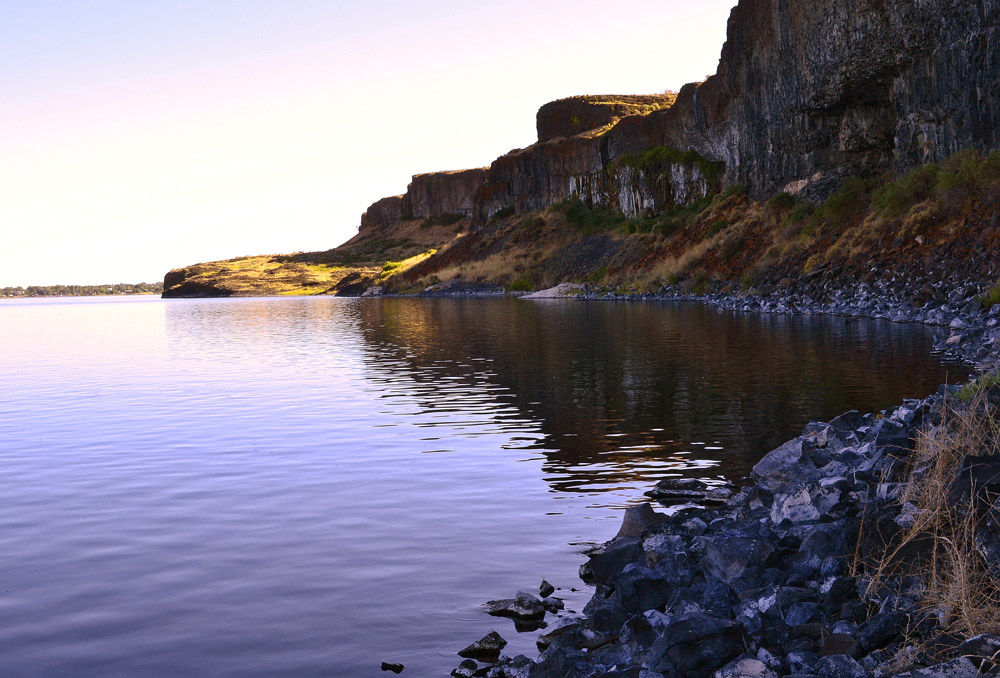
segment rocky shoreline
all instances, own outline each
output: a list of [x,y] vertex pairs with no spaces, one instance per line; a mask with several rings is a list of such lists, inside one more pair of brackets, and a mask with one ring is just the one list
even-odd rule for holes
[[[714,676],[721,678],[796,676],[941,678],[1000,674],[1000,620],[995,635],[960,636],[941,623],[946,612],[928,607],[919,578],[905,573],[878,577],[860,564],[885,553],[896,537],[912,525],[919,508],[903,499],[914,476],[910,459],[919,437],[941,426],[947,410],[959,406],[957,386],[942,386],[936,394],[871,415],[851,411],[828,422],[811,422],[799,437],[770,452],[755,466],[748,485],[740,488],[709,488],[696,481],[662,481],[649,494],[665,504],[696,501],[702,507],[657,514],[648,503],[627,510],[620,534],[591,554],[580,575],[597,590],[580,617],[563,616],[539,638],[540,658],[498,656],[465,660],[451,675],[502,678]],[[794,285],[778,284],[763,293],[692,295],[677,287],[646,295],[619,295],[582,290],[578,298],[609,300],[690,300],[736,311],[817,314],[878,318],[948,327],[950,331],[934,348],[948,359],[970,363],[982,374],[1000,365],[1000,304],[985,311],[977,300],[986,287],[947,280],[922,285],[919,292],[927,300],[918,306],[898,293],[905,283],[858,282],[827,294],[819,274]],[[558,614],[558,600],[522,592],[514,599],[489,604],[520,623],[539,623],[547,613]],[[975,540],[981,552],[1000,554],[1000,500],[990,506]],[[1000,465],[983,456],[991,472],[983,487],[1000,489]],[[982,490],[967,478],[983,471],[966,468],[969,458],[963,461],[962,475],[973,495]],[[500,636],[481,640],[491,649],[504,646]],[[428,296],[463,294],[456,290]]]

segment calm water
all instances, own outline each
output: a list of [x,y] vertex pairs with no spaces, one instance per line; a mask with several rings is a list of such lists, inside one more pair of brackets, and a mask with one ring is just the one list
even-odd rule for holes
[[[562,588],[581,587],[575,575],[585,547],[615,534],[623,510],[663,475],[740,478],[761,455],[814,420],[850,409],[875,410],[928,392],[967,373],[935,362],[928,330],[889,323],[731,314],[693,305],[468,300],[288,299],[172,300],[130,298],[2,302],[0,313],[0,676],[380,676],[381,660],[403,662],[410,676],[446,675],[459,662],[455,652],[493,627],[512,643],[507,651],[532,653],[534,637],[516,634],[509,621],[484,616],[480,603],[536,587],[543,576]],[[580,609],[590,593],[562,591],[570,608]]]

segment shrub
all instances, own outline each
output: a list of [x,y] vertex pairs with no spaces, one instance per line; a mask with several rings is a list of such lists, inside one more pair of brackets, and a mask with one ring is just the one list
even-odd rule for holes
[[587,234],[597,231],[609,231],[622,226],[625,221],[623,215],[615,210],[603,205],[588,206],[579,199],[568,199],[556,204],[552,207],[564,215],[568,224],[577,229]]
[[783,225],[800,224],[806,222],[815,211],[814,205],[808,201],[803,200],[798,202],[787,212],[783,221]]
[[936,197],[941,171],[937,165],[925,165],[916,168],[897,181],[887,183],[875,190],[872,196],[872,205],[880,216],[891,217],[896,217],[905,213],[915,204]]
[[721,198],[726,199],[741,196],[746,194],[746,187],[742,184],[733,184],[726,188],[720,195]]
[[709,161],[693,150],[682,151],[664,146],[659,146],[639,153],[625,155],[615,160],[611,165],[612,170],[625,166],[633,167],[649,175],[658,175],[664,173],[673,165],[683,165],[699,169],[710,183],[717,183],[725,169],[724,163]]
[[531,275],[527,274],[520,276],[511,282],[508,289],[513,292],[528,292],[534,290],[535,284]]
[[863,180],[857,177],[849,177],[844,182],[841,187],[827,198],[814,212],[809,219],[807,226],[803,231],[803,235],[810,235],[826,226],[837,229],[843,227],[853,219],[862,216],[871,204],[871,197],[868,184]]
[[798,201],[794,196],[786,192],[782,192],[775,195],[766,202],[766,207],[773,212],[777,213],[786,212],[796,206]]
[[710,279],[707,273],[702,270],[697,270],[691,275],[690,283],[691,291],[698,295],[703,295],[709,292],[710,286]]
[[710,225],[707,231],[707,236],[710,237],[715,235],[728,228],[731,224],[724,220],[717,220]]
[[423,224],[424,227],[443,226],[451,226],[464,219],[464,215],[456,213],[450,213],[441,215],[433,216],[425,220]]
[[994,305],[1000,303],[1000,283],[990,289],[983,295],[977,298],[977,300],[984,309],[990,309]]

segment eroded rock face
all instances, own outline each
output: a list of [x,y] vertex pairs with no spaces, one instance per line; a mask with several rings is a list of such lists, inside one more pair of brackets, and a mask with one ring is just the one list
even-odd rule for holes
[[361,217],[360,232],[376,232],[399,222],[412,211],[407,195],[401,195],[384,198],[372,204]]
[[673,107],[642,118],[627,118],[608,134],[610,157],[659,145],[696,150],[707,158],[726,163],[726,183],[743,183],[758,198],[782,189],[792,192],[821,193],[846,175],[904,169],[922,162],[936,162],[963,148],[995,149],[1000,99],[1000,60],[997,0],[911,0],[895,3],[874,3],[863,0],[742,0],[732,14],[717,74],[700,85],[685,87]]
[[415,175],[408,188],[407,195],[413,216],[417,218],[428,218],[455,215],[466,217],[472,216],[474,211],[473,197],[476,190],[485,182],[487,169],[482,168],[450,172],[443,172]]
[[672,105],[655,110],[655,97],[578,97],[545,105],[538,113],[539,143],[498,158],[489,169],[416,176],[402,203],[395,199],[370,207],[363,224],[380,224],[409,208],[416,217],[458,214],[485,219],[504,209],[537,210],[571,197],[617,209],[631,217],[659,211],[673,204],[688,204],[710,192],[712,182],[689,165],[679,164],[653,176],[616,164],[622,157],[660,147],[692,152],[724,166],[723,185],[743,184],[755,199],[783,190],[809,198],[823,198],[848,175],[871,175],[938,161],[966,147],[987,151],[1000,147],[1000,0],[907,0],[891,3],[862,0],[742,0],[731,14],[717,74],[700,83],[685,85]]

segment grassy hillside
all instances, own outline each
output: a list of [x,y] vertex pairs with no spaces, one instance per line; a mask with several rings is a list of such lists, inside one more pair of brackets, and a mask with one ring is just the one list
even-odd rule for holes
[[940,164],[919,167],[904,176],[865,180],[850,178],[820,206],[781,193],[764,202],[750,200],[739,187],[644,218],[626,219],[613,210],[572,200],[532,213],[500,212],[483,225],[463,219],[412,220],[357,237],[340,247],[326,252],[242,258],[173,270],[166,278],[166,296],[207,295],[359,294],[373,284],[397,294],[415,294],[438,285],[487,284],[525,292],[564,282],[585,283],[596,289],[625,293],[656,292],[669,285],[694,293],[764,289],[820,273],[861,281],[875,275],[908,275],[949,262],[961,275],[992,276],[1000,247],[997,216],[1000,205],[1000,151],[987,157],[965,151]]

